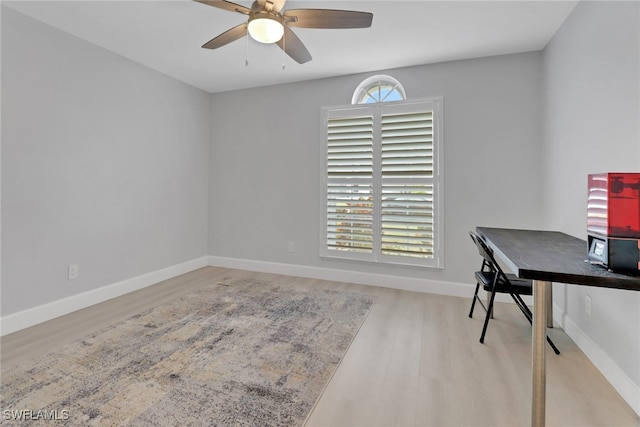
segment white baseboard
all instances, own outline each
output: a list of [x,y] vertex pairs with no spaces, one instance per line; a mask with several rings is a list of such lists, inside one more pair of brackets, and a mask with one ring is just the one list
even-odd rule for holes
[[128,293],[135,291],[189,272],[208,265],[208,257],[203,257],[172,266],[79,294],[75,295],[5,316],[0,317],[0,335],[3,336],[55,318]]
[[561,308],[554,306],[554,315],[558,315],[557,319],[561,319],[562,328],[614,388],[640,417],[640,385],[636,384],[610,357],[605,351],[601,348],[583,331],[578,326]]
[[[473,295],[475,283],[471,280],[467,283],[449,282],[424,279],[358,272],[346,270],[322,268],[242,259],[209,256],[209,266],[230,268],[251,271],[286,275],[359,284],[411,291],[461,297],[471,299]],[[513,303],[512,299],[507,295],[497,293],[495,302]],[[524,296],[525,302],[531,305],[531,297]]]
[[206,266],[214,266],[319,279],[353,283],[404,290],[470,298],[473,292],[472,283],[465,284],[395,276],[287,264],[210,256],[206,256],[152,272],[86,292],[68,297],[25,310],[0,317],[0,337],[55,318],[155,284]]
[[425,279],[376,274],[344,270],[276,263],[214,256],[209,256],[209,266],[230,268],[251,271],[326,280],[382,287],[403,290],[471,298],[475,285],[431,280]]

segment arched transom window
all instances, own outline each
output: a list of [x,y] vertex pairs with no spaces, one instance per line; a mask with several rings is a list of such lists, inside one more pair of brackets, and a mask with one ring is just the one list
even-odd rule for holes
[[382,102],[401,101],[406,99],[406,95],[403,87],[399,81],[388,75],[375,75],[364,80],[356,89],[352,98],[352,104],[368,104]]

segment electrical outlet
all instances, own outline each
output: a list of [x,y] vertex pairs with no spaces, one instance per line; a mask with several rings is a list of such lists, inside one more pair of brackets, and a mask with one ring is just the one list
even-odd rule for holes
[[295,246],[293,241],[289,241],[288,244],[288,252],[292,253],[295,252]]
[[591,299],[590,295],[585,295],[585,311],[587,315],[591,315]]
[[79,266],[76,264],[70,264],[68,267],[68,279],[71,280],[76,279],[79,275]]

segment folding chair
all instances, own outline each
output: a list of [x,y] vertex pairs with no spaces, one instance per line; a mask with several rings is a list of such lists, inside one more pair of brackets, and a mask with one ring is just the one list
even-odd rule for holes
[[[475,272],[476,283],[477,282],[474,295],[468,317],[472,318],[476,302],[477,300],[486,312],[482,333],[479,341],[483,344],[489,320],[492,316],[495,297],[496,293],[502,293],[509,294],[527,319],[531,325],[532,321],[532,313],[520,295],[532,295],[533,286],[531,280],[521,279],[512,274],[505,274],[494,258],[493,252],[479,235],[473,232],[469,232],[471,238],[475,244],[483,260],[480,271]],[[488,307],[483,303],[478,294],[481,285],[486,292],[488,292],[489,298]],[[547,341],[557,355],[561,353],[547,335]]]

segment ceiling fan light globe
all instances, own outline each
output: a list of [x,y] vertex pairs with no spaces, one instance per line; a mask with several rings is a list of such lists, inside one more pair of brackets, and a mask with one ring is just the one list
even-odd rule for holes
[[250,20],[248,24],[248,31],[253,39],[261,43],[274,43],[280,40],[283,36],[284,32],[284,28],[282,23],[269,17],[263,17]]

